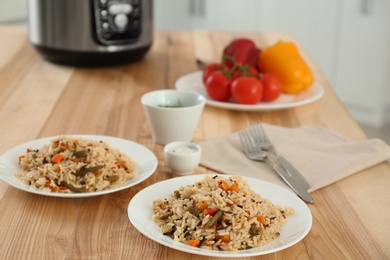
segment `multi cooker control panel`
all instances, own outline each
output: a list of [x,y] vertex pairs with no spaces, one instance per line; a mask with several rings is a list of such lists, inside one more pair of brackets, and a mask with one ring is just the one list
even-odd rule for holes
[[94,0],[94,11],[96,30],[96,38],[101,44],[108,45],[114,45],[127,44],[135,41],[140,35],[142,28],[141,24],[142,8],[142,0]]

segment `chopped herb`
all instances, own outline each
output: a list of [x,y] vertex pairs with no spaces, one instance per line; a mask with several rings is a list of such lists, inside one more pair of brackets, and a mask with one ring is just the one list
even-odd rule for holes
[[183,107],[182,102],[179,100],[181,99],[179,99],[176,104],[161,104],[157,106],[159,107],[170,108],[174,108]]

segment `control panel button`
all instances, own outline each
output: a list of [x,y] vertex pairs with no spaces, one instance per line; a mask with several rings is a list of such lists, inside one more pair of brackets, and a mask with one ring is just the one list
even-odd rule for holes
[[131,13],[133,9],[132,5],[128,4],[122,4],[122,12],[126,14],[130,14]]
[[99,0],[101,6],[103,7],[107,6],[107,4],[108,0]]
[[136,7],[138,8],[134,8],[132,14],[132,15],[134,18],[138,18],[139,17],[141,12],[140,9],[141,8]]
[[139,20],[134,20],[132,24],[132,29],[135,30],[139,30],[140,28],[140,24]]
[[102,23],[102,28],[105,30],[109,29],[109,24],[107,22],[103,22],[105,23]]
[[108,14],[107,10],[102,10],[100,14],[101,15],[101,19],[103,20],[107,20],[108,16]]
[[142,24],[141,24],[143,13],[143,9],[142,0],[92,0],[94,3],[94,11],[96,27],[96,40],[103,45],[121,44],[125,44],[136,41],[142,32]]
[[124,13],[120,13],[115,16],[114,21],[115,25],[120,29],[124,29],[127,25],[128,23],[128,19],[127,15],[123,14]]
[[132,10],[132,6],[129,4],[111,4],[108,9],[109,13],[113,15],[116,15],[121,13],[126,14],[130,14]]

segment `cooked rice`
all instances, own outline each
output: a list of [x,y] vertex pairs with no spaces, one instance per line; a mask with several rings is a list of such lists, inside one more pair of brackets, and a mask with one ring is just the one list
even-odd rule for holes
[[[279,236],[283,225],[287,223],[286,216],[294,214],[294,209],[279,205],[275,206],[269,199],[263,198],[250,189],[248,182],[239,176],[227,178],[217,175],[213,177],[206,174],[205,178],[192,185],[182,186],[169,195],[164,201],[159,199],[153,202],[154,214],[152,218],[160,227],[163,234],[168,235],[177,241],[194,246],[213,250],[232,251],[247,249],[266,244]],[[207,214],[210,210],[214,208],[214,214]],[[221,213],[215,213],[216,209]]]
[[91,192],[104,190],[110,187],[117,186],[132,178],[135,172],[137,165],[132,159],[117,149],[112,147],[106,142],[101,140],[97,141],[85,138],[65,136],[58,136],[48,144],[39,149],[35,150],[28,148],[26,154],[19,157],[19,164],[22,170],[14,174],[25,183],[40,190],[48,192],[72,193],[77,192]]

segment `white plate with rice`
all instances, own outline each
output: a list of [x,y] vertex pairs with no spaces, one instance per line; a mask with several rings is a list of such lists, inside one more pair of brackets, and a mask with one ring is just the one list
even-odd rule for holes
[[[183,186],[192,185],[204,179],[207,175],[194,175],[190,176],[180,177],[163,181],[150,186],[142,190],[135,195],[130,202],[128,208],[128,217],[137,230],[147,237],[165,246],[188,253],[217,257],[245,257],[269,254],[285,249],[292,246],[300,241],[307,235],[311,228],[312,224],[312,216],[308,206],[293,193],[279,186],[260,180],[251,178],[243,177],[248,183],[252,191],[257,194],[272,201],[276,205],[280,204],[295,210],[294,214],[286,217],[287,221],[282,228],[279,236],[264,245],[236,251],[221,251],[198,247],[191,246],[181,242],[173,240],[170,236],[163,235],[159,226],[153,219],[155,212],[155,208],[154,201],[159,199],[164,201],[169,195],[176,194],[173,192]],[[225,178],[230,178],[235,176],[223,175],[219,175]]]
[[158,164],[156,156],[147,148],[137,143],[127,140],[115,137],[95,135],[66,135],[69,137],[83,138],[96,141],[103,141],[113,148],[115,148],[132,159],[136,164],[136,168],[131,178],[116,186],[112,185],[111,187],[96,191],[76,193],[67,193],[43,191],[22,182],[22,180],[14,175],[21,170],[18,160],[19,156],[25,155],[27,149],[40,149],[44,146],[49,144],[53,139],[58,138],[57,136],[44,138],[24,143],[11,149],[3,154],[0,158],[0,178],[11,186],[24,191],[45,196],[69,198],[76,198],[89,197],[107,194],[123,190],[138,184],[150,177],[156,169]]

